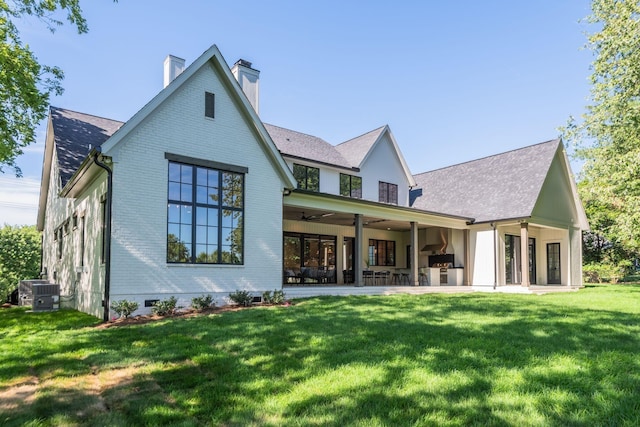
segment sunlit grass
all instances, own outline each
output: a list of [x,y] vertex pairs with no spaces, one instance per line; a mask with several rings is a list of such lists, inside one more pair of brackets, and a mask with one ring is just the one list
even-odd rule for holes
[[27,313],[21,309],[0,310],[0,425],[336,425],[629,425],[640,425],[640,285],[603,286],[588,287],[576,293],[536,295],[479,294],[367,297],[326,297],[301,300],[291,307],[262,307],[193,318],[164,320],[153,324],[104,329],[94,328],[98,320],[75,312]]

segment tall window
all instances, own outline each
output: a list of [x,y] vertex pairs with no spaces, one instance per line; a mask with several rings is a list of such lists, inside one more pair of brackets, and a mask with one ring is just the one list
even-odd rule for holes
[[385,203],[398,204],[398,189],[397,185],[380,181],[379,184],[379,201]]
[[[522,267],[521,244],[521,237],[519,236],[506,234],[505,237],[505,282],[508,284],[520,284],[522,280]],[[530,284],[536,284],[536,259],[535,238],[529,238],[528,245],[528,251],[529,263],[528,267],[529,277]]]
[[369,264],[376,266],[395,266],[395,241],[375,240],[370,238],[369,242],[368,253]]
[[168,194],[167,263],[243,264],[243,240],[244,174],[169,161]]
[[293,167],[293,174],[296,179],[298,184],[298,188],[301,189],[318,192],[319,190],[319,168],[304,165],[294,164]]
[[346,174],[340,174],[340,195],[353,198],[362,198],[362,177],[354,176]]

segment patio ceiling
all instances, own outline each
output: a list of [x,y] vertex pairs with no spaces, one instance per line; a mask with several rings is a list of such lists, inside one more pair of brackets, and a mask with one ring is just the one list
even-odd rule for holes
[[[345,213],[335,212],[328,210],[321,210],[299,207],[285,206],[284,211],[283,218],[287,220],[311,222],[351,227],[355,225],[355,215],[352,213]],[[399,221],[363,215],[363,227],[385,230],[402,231],[406,231],[410,230],[410,223],[405,221]]]
[[467,224],[471,219],[417,210],[411,208],[339,196],[297,190],[284,198],[283,218],[287,220],[309,222],[351,227],[354,226],[355,214],[361,214],[365,228],[396,231],[407,231],[411,229],[411,221],[416,222],[419,228],[427,228],[432,226],[462,229],[467,228]]

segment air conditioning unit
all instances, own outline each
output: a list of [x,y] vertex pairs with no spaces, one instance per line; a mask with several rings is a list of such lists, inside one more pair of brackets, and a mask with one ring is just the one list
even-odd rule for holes
[[33,286],[39,284],[49,284],[48,280],[20,280],[18,291],[19,293],[18,306],[33,306]]
[[58,310],[60,305],[60,284],[35,284],[32,286],[33,292],[33,300],[32,307],[33,311],[45,311]]

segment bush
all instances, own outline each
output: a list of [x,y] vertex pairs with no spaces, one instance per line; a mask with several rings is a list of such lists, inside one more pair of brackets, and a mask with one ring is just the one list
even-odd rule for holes
[[268,304],[274,304],[276,305],[283,304],[285,300],[285,295],[283,291],[281,290],[274,290],[273,293],[271,291],[267,291],[263,292],[262,297],[263,303]]
[[175,314],[176,310],[177,300],[175,296],[171,296],[170,298],[163,300],[155,302],[152,308],[152,313],[162,316]]
[[199,297],[196,297],[192,298],[191,302],[191,306],[196,310],[201,310],[215,306],[215,303],[212,296],[208,294],[209,295],[203,295]]
[[117,313],[119,317],[123,317],[128,318],[132,313],[138,309],[139,305],[137,302],[125,300],[120,300],[112,303],[110,307]]
[[4,225],[0,230],[0,302],[4,302],[7,297],[13,290],[17,288],[20,280],[33,279],[39,278],[40,271],[41,237],[35,226],[18,226]]
[[631,262],[627,260],[623,260],[617,263],[610,262],[594,263],[587,264],[583,266],[583,274],[585,282],[590,283],[602,283],[604,282],[617,283],[630,271]]
[[229,299],[236,304],[247,307],[252,305],[253,301],[253,296],[251,292],[246,290],[238,290],[229,294]]

